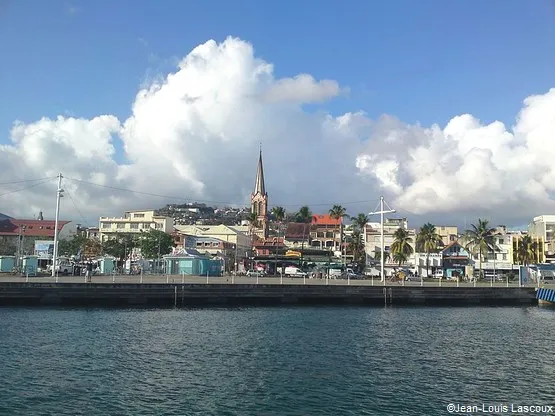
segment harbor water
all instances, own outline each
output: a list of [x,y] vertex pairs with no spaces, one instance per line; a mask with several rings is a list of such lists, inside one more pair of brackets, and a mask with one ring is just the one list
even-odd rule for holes
[[200,309],[193,310],[0,308],[0,415],[383,415],[448,415],[448,405],[555,405],[554,371],[555,311],[536,307],[513,308],[400,308],[280,307],[276,308]]

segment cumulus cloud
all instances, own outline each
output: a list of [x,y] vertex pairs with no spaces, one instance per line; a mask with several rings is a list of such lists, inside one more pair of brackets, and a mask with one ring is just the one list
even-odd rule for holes
[[394,196],[394,203],[416,213],[439,213],[456,212],[465,213],[496,212],[499,218],[522,218],[528,215],[554,212],[555,172],[555,88],[542,95],[531,96],[525,99],[523,108],[516,120],[516,124],[510,129],[498,121],[486,125],[470,114],[457,116],[450,120],[444,128],[434,125],[428,128],[406,125],[397,120],[381,120],[370,134],[366,149],[357,156],[356,163],[361,174],[374,178],[384,191]]
[[[527,98],[514,126],[509,130],[501,123],[484,124],[471,115],[455,116],[445,127],[409,125],[387,114],[374,121],[358,110],[338,116],[303,111],[302,104],[327,101],[349,89],[332,80],[316,80],[306,73],[276,80],[271,64],[256,57],[252,45],[237,38],[229,38],[221,43],[210,41],[198,46],[180,61],[175,71],[157,79],[137,92],[129,119],[121,120],[108,114],[89,119],[70,117],[45,118],[31,123],[16,122],[11,132],[11,143],[0,147],[0,162],[5,168],[0,175],[0,182],[37,177],[52,177],[61,171],[66,178],[64,187],[71,197],[63,200],[61,216],[79,221],[82,215],[88,219],[104,215],[117,215],[127,209],[158,207],[170,202],[202,200],[220,205],[225,203],[246,204],[253,186],[259,145],[262,141],[267,183],[271,203],[294,209],[303,204],[312,205],[314,211],[327,211],[327,204],[344,203],[353,214],[374,209],[376,199],[381,192],[399,209],[420,214],[479,213],[496,208],[507,218],[520,219],[554,208],[551,196],[555,182],[555,156],[550,142],[555,135],[555,88],[544,95]],[[0,211],[15,216],[32,216],[40,210],[52,218],[54,211],[55,182],[2,197]],[[176,196],[172,199],[127,192],[120,189],[132,189],[147,193]],[[22,185],[5,185],[3,191],[15,190]]]

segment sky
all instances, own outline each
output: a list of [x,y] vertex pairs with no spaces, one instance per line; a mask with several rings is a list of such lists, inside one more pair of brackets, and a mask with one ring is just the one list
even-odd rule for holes
[[214,205],[247,204],[253,187],[259,147],[262,142],[269,202],[293,211],[306,204],[315,212],[325,212],[334,204],[344,204],[351,215],[375,210],[380,195],[414,226],[425,222],[466,224],[481,218],[515,227],[529,222],[533,216],[555,212],[555,1],[362,1],[232,2],[62,1],[0,0],[0,164],[0,212],[17,217],[54,216],[57,172],[62,172],[66,197],[61,206],[61,217],[94,226],[100,216],[118,216],[128,209],[155,208],[174,202],[201,201]]

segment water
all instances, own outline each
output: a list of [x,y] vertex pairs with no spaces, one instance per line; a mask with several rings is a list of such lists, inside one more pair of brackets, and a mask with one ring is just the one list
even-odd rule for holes
[[555,311],[532,308],[275,308],[170,310],[0,309],[0,415],[376,415],[445,415],[447,404],[498,404],[502,403],[555,404],[554,365]]

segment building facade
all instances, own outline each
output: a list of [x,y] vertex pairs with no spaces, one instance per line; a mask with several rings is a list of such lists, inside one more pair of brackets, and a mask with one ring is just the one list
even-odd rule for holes
[[[37,220],[7,218],[0,222],[0,255],[14,255],[18,254],[25,255],[30,255],[35,254],[35,241],[53,241],[55,232],[55,221],[51,220],[35,219]],[[60,239],[69,237],[77,229],[68,221],[58,221],[58,234]]]
[[[393,218],[384,220],[384,250],[386,254],[385,261],[385,266],[397,266],[390,256],[390,248],[394,241],[394,233],[400,228],[407,230],[411,240],[411,245],[413,249],[413,254],[409,259],[407,263],[410,264],[415,264],[414,256],[416,237],[416,230],[408,228],[408,222],[406,218]],[[365,231],[365,250],[368,255],[374,259],[379,260],[381,253],[381,224],[370,222],[366,224]]]
[[123,217],[100,217],[99,222],[99,236],[101,241],[106,241],[123,234],[137,234],[154,229],[170,234],[173,232],[173,217],[157,216],[154,210],[134,210],[132,211],[125,211]]
[[436,232],[441,238],[444,246],[446,246],[458,240],[458,227],[456,226],[448,226],[438,225],[440,226],[436,226]]
[[342,218],[337,219],[333,218],[328,214],[314,214],[312,220],[310,234],[310,246],[319,249],[325,249],[333,251],[339,251],[341,246],[341,235],[340,228],[342,224]]
[[555,263],[555,215],[542,215],[534,218],[528,227],[528,232],[531,237],[538,242],[541,247],[541,251],[542,253],[539,260],[542,263],[546,262],[551,263]]
[[268,194],[265,189],[264,175],[262,157],[262,151],[260,150],[254,189],[253,193],[251,195],[251,212],[256,215],[256,224],[253,225],[253,234],[264,241],[268,236]]

